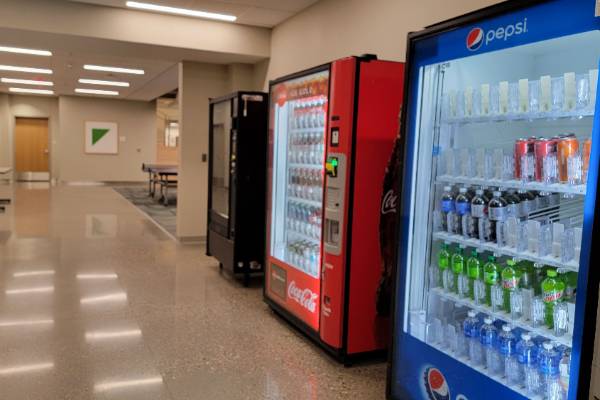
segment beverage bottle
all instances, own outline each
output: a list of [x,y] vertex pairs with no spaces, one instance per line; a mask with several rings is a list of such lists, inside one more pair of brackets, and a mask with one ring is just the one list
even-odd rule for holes
[[452,227],[448,227],[448,215],[455,212],[455,199],[454,195],[450,186],[445,186],[443,189],[444,191],[442,195],[441,202],[442,227],[442,229],[446,231],[450,231]]
[[483,269],[485,288],[485,301],[486,305],[490,306],[492,305],[491,296],[491,287],[497,283],[499,279],[499,274],[498,267],[496,263],[496,254],[488,256],[488,262],[486,262]]
[[474,292],[475,281],[482,279],[482,267],[481,262],[479,258],[479,249],[472,249],[471,256],[467,259],[466,264],[468,279],[468,289],[469,297],[473,300],[475,299]]
[[570,374],[571,351],[570,349],[566,349],[561,359],[559,366],[560,378],[560,382],[563,392],[566,396],[568,394]]
[[465,270],[464,255],[464,245],[460,245],[452,256],[451,259],[452,268],[453,276],[453,288],[455,293],[459,293],[459,280],[460,276],[464,274]]
[[471,201],[471,225],[470,229],[472,237],[477,238],[484,240],[479,230],[480,220],[487,217],[488,212],[487,205],[489,201],[485,198],[483,189],[477,189],[474,196]]
[[554,326],[554,321],[553,314],[555,305],[562,300],[564,294],[565,286],[564,282],[558,279],[557,278],[557,271],[553,269],[547,269],[547,278],[542,283],[542,295],[545,307],[544,319],[548,328],[553,330]]
[[513,382],[518,380],[518,364],[516,356],[516,337],[512,331],[512,327],[508,324],[502,325],[502,330],[498,335],[497,346],[500,357],[500,375],[506,377],[509,382]]
[[509,189],[503,197],[504,197],[507,203],[507,217],[514,217],[519,218],[521,214],[520,198],[514,189]]
[[468,350],[469,358],[474,365],[482,365],[483,358],[481,344],[479,336],[479,332],[481,325],[479,319],[478,319],[474,310],[468,310],[468,316],[463,323],[463,327],[464,335],[468,343]]
[[461,187],[455,201],[455,206],[457,217],[458,215],[457,234],[469,237],[469,222],[471,211],[471,198],[468,192],[466,187]]
[[516,266],[516,263],[514,259],[510,259],[506,261],[506,267],[502,270],[501,275],[502,286],[504,291],[503,302],[503,308],[505,312],[510,314],[511,310],[511,306],[510,299],[511,295],[514,291],[518,290],[519,284],[519,278]]
[[497,334],[497,330],[495,327],[491,318],[486,317],[480,331],[480,341],[483,352],[482,352],[485,358],[485,364],[489,374],[492,375],[497,373],[499,369],[499,359],[496,347]]
[[528,396],[532,397],[539,392],[539,377],[537,361],[538,357],[538,346],[531,340],[531,336],[527,333],[523,333],[521,336],[521,340],[516,344],[516,351],[518,363],[519,385],[524,386],[526,389]]
[[535,194],[529,191],[521,189],[516,193],[519,197],[520,201],[520,210],[519,214],[521,219],[528,219],[529,215],[536,210],[536,198]]
[[571,302],[575,302],[575,297],[577,282],[577,273],[572,271],[565,270],[559,269],[558,274],[559,279],[565,284],[565,291],[563,297],[564,301]]
[[493,193],[493,197],[488,204],[488,216],[490,223],[489,231],[488,233],[489,241],[496,242],[498,238],[497,237],[497,227],[505,221],[507,217],[507,207],[508,203],[502,196],[501,191],[496,191]]
[[444,287],[444,273],[448,268],[450,264],[450,254],[448,250],[449,246],[449,242],[445,242],[441,244],[441,248],[438,254],[438,262],[439,272],[438,281],[439,287]]
[[525,260],[519,260],[517,263],[517,269],[520,276],[519,283],[519,287],[523,289],[532,289],[534,284],[533,279],[534,274],[534,270],[533,263],[529,261]]
[[556,350],[551,342],[548,341],[543,343],[538,359],[541,386],[543,398],[547,400],[563,400],[564,396],[560,382],[560,370],[561,354]]
[[542,281],[545,279],[546,275],[547,267],[540,263],[534,263],[533,276],[533,281],[534,291],[535,295],[541,295],[542,291]]

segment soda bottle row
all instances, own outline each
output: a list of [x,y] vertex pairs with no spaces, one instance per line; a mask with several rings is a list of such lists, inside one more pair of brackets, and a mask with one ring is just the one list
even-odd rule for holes
[[299,108],[295,108],[291,121],[291,125],[292,129],[299,129],[322,128],[325,126],[326,119],[326,115],[325,110],[322,106],[309,106],[311,107]]
[[322,201],[323,181],[323,174],[320,169],[310,168],[290,168],[288,174],[289,174],[288,187],[288,194],[294,197],[314,201]]
[[570,320],[573,316],[578,273],[562,269],[556,269],[527,261],[511,258],[501,261],[498,254],[490,254],[486,257],[482,249],[473,249],[467,253],[465,246],[461,245],[451,250],[448,242],[441,244],[437,259],[437,265],[430,268],[430,287],[440,287],[446,292],[455,294],[459,297],[472,300],[475,304],[489,307],[495,312],[505,312],[513,320],[524,320],[534,327],[544,326],[553,331],[555,336],[563,336],[570,331]]
[[486,189],[480,188],[475,190],[471,187],[462,187],[458,189],[446,186],[442,195],[439,210],[434,211],[434,224],[437,230],[461,236],[467,239],[477,239],[483,243],[493,243],[501,247],[513,248],[520,252],[528,251],[541,257],[552,256],[566,263],[578,260],[581,249],[582,219],[579,211],[569,211],[572,215],[565,219],[566,213],[560,214],[561,204],[572,208],[578,200],[566,199],[563,203],[557,193],[509,189],[505,190],[500,188],[492,192]]
[[317,166],[323,164],[325,147],[322,134],[316,133],[296,133],[291,136],[292,141],[288,153],[288,158],[289,162],[294,163],[309,164]]
[[500,320],[494,321],[490,316],[478,316],[474,310],[469,310],[466,318],[463,323],[463,332],[465,341],[457,350],[460,356],[467,358],[472,365],[486,369],[489,375],[501,378],[509,385],[524,389],[529,398],[539,396],[548,400],[562,400],[567,398],[569,383],[571,352],[569,348],[549,341],[539,336],[535,337],[529,332],[516,329]]
[[320,274],[318,269],[320,254],[320,248],[318,244],[305,240],[289,240],[287,247],[287,254],[286,261],[300,269],[308,274],[316,277]]
[[321,235],[322,212],[320,207],[304,205],[293,201],[288,202],[287,224],[288,229],[311,237],[315,239],[319,239]]

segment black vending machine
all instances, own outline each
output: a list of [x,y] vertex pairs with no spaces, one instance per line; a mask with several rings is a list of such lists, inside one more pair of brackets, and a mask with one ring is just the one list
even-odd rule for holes
[[268,111],[268,94],[260,92],[236,92],[210,101],[209,140],[210,157],[209,164],[208,215],[207,224],[207,255],[217,258],[221,266],[236,275],[243,277],[244,285],[248,286],[251,274],[264,273],[265,227],[266,160]]

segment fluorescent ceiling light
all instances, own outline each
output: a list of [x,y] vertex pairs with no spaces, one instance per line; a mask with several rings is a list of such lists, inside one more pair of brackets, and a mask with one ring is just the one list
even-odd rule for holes
[[161,12],[174,14],[195,17],[219,20],[231,22],[236,21],[237,17],[232,15],[222,14],[203,11],[172,7],[140,2],[134,1],[127,1],[126,4],[129,7],[144,10]]
[[91,341],[107,339],[115,339],[133,337],[138,337],[142,335],[142,331],[139,329],[130,329],[132,330],[110,331],[98,331],[86,332],[85,337],[87,341]]
[[54,275],[55,271],[51,270],[40,270],[38,271],[31,271],[14,273],[13,276],[15,278],[21,277],[36,276],[43,276]]
[[3,83],[24,84],[25,85],[50,86],[54,86],[53,82],[48,81],[32,80],[23,79],[5,78],[1,78],[0,81]]
[[142,379],[137,379],[118,381],[112,381],[96,384],[94,387],[96,391],[105,391],[107,390],[124,388],[141,386],[146,385],[163,383],[163,379],[161,375],[157,377]]
[[25,326],[46,325],[54,324],[54,320],[50,319],[39,319],[37,320],[10,320],[0,321],[0,327],[21,327]]
[[0,375],[7,375],[19,373],[31,372],[49,369],[54,367],[54,363],[50,362],[40,363],[24,365],[4,368],[0,368]]
[[2,52],[6,52],[24,54],[43,56],[52,56],[52,52],[45,50],[28,49],[12,47],[0,46],[0,51]]
[[52,286],[45,286],[41,287],[24,288],[20,289],[10,289],[5,291],[5,294],[9,295],[20,294],[24,294],[45,293],[49,293],[54,291],[54,287]]
[[40,68],[24,67],[16,66],[4,65],[0,65],[0,70],[5,71],[21,72],[32,73],[47,74],[51,74],[54,72],[50,69]]
[[75,91],[76,93],[89,94],[110,95],[114,96],[118,96],[119,92],[118,91],[100,90],[92,89],[76,88]]
[[18,93],[37,94],[54,95],[54,90],[34,89],[20,88],[10,87],[9,90],[11,92]]
[[81,280],[96,279],[117,279],[118,277],[119,276],[115,273],[103,273],[105,274],[99,273],[90,273],[86,274],[77,274],[77,279]]
[[127,294],[123,292],[117,293],[98,296],[94,297],[90,297],[82,298],[80,301],[81,304],[88,304],[108,302],[122,301],[127,300]]
[[146,72],[141,69],[136,69],[117,67],[107,66],[93,65],[87,64],[82,67],[86,70],[95,71],[122,73],[142,75]]
[[112,86],[129,87],[130,85],[128,82],[114,81],[99,80],[89,79],[78,79],[79,83],[97,85]]

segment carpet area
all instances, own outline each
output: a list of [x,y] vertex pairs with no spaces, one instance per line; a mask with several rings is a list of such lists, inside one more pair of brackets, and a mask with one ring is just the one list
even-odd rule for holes
[[176,237],[176,213],[177,193],[177,189],[170,189],[169,194],[169,206],[164,206],[162,202],[159,202],[158,195],[154,198],[150,197],[148,193],[148,189],[146,185],[132,186],[123,186],[117,185],[112,187],[113,189],[145,213],[167,231]]

